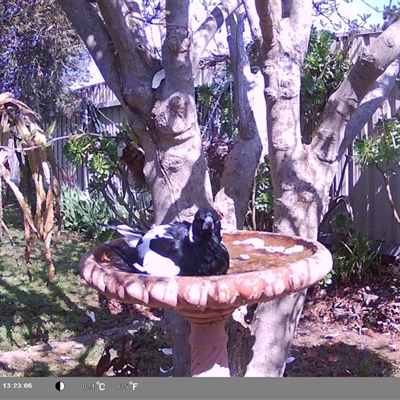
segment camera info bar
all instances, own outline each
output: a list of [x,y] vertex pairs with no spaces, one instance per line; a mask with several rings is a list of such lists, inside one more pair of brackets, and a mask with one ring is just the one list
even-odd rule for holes
[[209,399],[234,400],[270,400],[298,399],[313,400],[353,399],[357,400],[400,399],[400,379],[392,378],[137,378],[101,377],[95,378],[51,377],[15,378],[0,378],[0,400],[81,400],[125,399],[152,400],[205,400]]

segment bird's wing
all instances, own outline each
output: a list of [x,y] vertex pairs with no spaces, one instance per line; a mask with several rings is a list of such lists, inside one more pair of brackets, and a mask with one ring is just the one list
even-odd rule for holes
[[148,251],[143,260],[143,270],[147,272],[149,275],[156,276],[161,276],[166,277],[175,276],[180,273],[180,266],[176,265],[174,261],[157,253],[153,251]]
[[145,234],[137,246],[139,257],[142,265],[149,274],[160,276],[174,276],[180,273],[180,261],[182,257],[182,243],[188,235],[188,225],[180,223],[157,226]]
[[188,253],[190,257],[185,257],[181,275],[196,276],[201,276],[222,275],[226,274],[229,268],[229,254],[225,246],[217,240],[211,240],[205,243],[197,243],[187,242],[185,249],[184,254]]

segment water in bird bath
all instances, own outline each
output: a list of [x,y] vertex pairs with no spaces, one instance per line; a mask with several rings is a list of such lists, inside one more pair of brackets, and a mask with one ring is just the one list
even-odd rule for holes
[[[227,274],[232,274],[243,273],[274,268],[284,265],[291,264],[311,256],[315,253],[316,249],[310,242],[306,242],[299,238],[270,234],[266,235],[262,233],[246,231],[238,233],[233,233],[223,236],[223,241],[228,249],[230,257],[230,268]],[[261,243],[262,246],[257,246]]]
[[[290,237],[262,232],[242,231],[238,233],[231,233],[228,235],[223,235],[223,241],[228,250],[230,258],[230,268],[226,275],[264,270],[294,263],[298,261],[312,256],[318,250],[309,242],[296,237]],[[116,254],[107,247],[101,247],[101,253],[96,252],[96,257],[100,263],[112,269],[128,272],[132,272],[132,269]],[[117,239],[119,247],[125,251],[130,251],[130,249],[123,239]],[[247,241],[257,245],[261,239],[263,243],[262,248],[256,248],[251,244],[246,244]]]

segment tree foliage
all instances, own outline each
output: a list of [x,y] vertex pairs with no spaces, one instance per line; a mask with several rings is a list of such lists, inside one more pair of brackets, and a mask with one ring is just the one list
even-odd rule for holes
[[73,94],[67,88],[79,78],[85,75],[88,58],[88,54],[81,41],[57,3],[51,0],[5,0],[0,3],[0,77],[0,92],[11,92],[14,96],[27,104],[44,118],[48,119],[61,111],[68,112],[75,105],[71,102]]
[[375,125],[376,136],[370,136],[355,140],[354,145],[354,161],[363,169],[370,167],[375,167],[380,173],[384,182],[384,186],[389,204],[391,208],[393,216],[400,226],[400,217],[397,210],[398,208],[394,199],[390,184],[390,178],[396,175],[394,165],[400,166],[400,115],[396,114],[390,119],[384,114]]
[[325,30],[317,30],[314,26],[311,31],[308,51],[304,61],[301,85],[301,112],[311,129],[315,127],[319,117],[326,104],[328,99],[341,83],[350,68],[350,61],[348,55],[348,47],[343,50],[333,50],[332,47],[336,39],[336,34]]
[[375,126],[376,135],[365,137],[361,139],[356,139],[354,143],[354,159],[359,164],[362,169],[372,166],[374,166],[378,163],[384,162],[387,164],[394,163],[399,163],[400,149],[400,115],[396,114],[391,119],[384,115],[378,120]]
[[347,284],[361,280],[365,280],[375,266],[380,272],[380,264],[377,250],[372,250],[372,242],[367,233],[359,231],[355,231],[353,222],[350,216],[344,212],[339,212],[332,217],[330,224],[334,236],[331,248],[334,265],[332,270],[324,279],[323,284],[328,285],[335,283],[343,283]]

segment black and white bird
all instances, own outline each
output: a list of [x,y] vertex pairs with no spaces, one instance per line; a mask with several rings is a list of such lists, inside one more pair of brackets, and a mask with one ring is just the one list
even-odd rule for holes
[[221,229],[221,221],[217,212],[211,208],[201,208],[196,212],[192,224],[185,222],[174,222],[170,224],[156,226],[144,234],[127,225],[115,223],[108,225],[123,236],[128,246],[128,251],[110,244],[111,249],[115,252],[136,272],[156,276],[206,276],[226,274],[229,268],[229,253],[222,242]]

